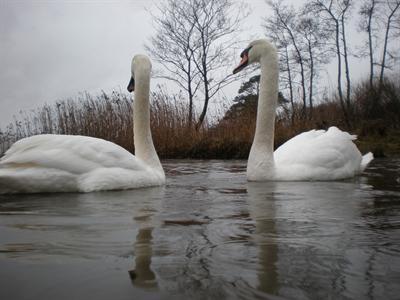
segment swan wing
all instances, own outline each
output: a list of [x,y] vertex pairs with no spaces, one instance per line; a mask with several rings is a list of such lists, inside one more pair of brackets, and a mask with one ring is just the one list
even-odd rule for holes
[[144,170],[146,165],[125,149],[111,142],[96,138],[83,136],[61,135],[37,135],[17,141],[6,153],[0,160],[0,167],[6,168],[13,167],[56,169],[65,171],[74,174],[82,174],[100,168],[121,168],[135,170]]
[[330,127],[327,131],[323,130],[312,130],[301,134],[288,141],[276,150],[274,154],[276,169],[277,179],[282,178],[292,180],[332,180],[352,177],[362,171],[366,164],[362,165],[362,155],[353,142],[357,137],[341,130],[335,127]]

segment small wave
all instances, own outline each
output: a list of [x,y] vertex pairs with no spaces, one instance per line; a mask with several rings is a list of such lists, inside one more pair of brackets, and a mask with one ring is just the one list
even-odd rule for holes
[[0,212],[0,215],[39,215],[40,213],[38,210],[37,212],[31,211],[3,211],[5,212]]
[[185,226],[202,225],[207,224],[211,221],[207,220],[203,220],[189,219],[177,219],[173,220],[165,220],[163,221],[164,225],[168,226],[169,225],[176,225]]

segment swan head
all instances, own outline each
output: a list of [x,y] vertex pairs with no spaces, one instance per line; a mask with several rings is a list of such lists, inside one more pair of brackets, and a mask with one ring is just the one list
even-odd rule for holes
[[140,72],[145,72],[149,74],[150,74],[152,66],[149,57],[145,55],[139,54],[140,55],[135,55],[132,60],[131,67],[131,78],[127,88],[128,92],[133,92],[135,89],[135,73],[138,74],[140,69]]
[[259,62],[265,56],[271,55],[276,53],[276,48],[268,40],[264,39],[259,39],[251,42],[240,54],[241,60],[238,66],[233,70],[233,74],[237,73],[244,69],[248,65]]

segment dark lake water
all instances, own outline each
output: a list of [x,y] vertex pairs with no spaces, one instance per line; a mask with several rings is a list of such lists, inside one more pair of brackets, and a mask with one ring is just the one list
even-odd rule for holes
[[81,194],[53,194],[0,196],[0,299],[337,299],[399,299],[400,291],[400,160],[375,160],[363,175],[355,179],[338,182],[286,182],[248,183],[245,179],[245,161],[167,161],[163,163],[168,179],[165,187],[124,191]]

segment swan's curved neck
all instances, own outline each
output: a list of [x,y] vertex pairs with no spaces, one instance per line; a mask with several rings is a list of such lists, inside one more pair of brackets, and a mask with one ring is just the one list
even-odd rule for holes
[[273,157],[274,148],[275,111],[276,111],[278,91],[278,64],[276,52],[263,56],[260,60],[261,67],[260,88],[257,111],[256,129],[253,142],[249,156],[247,170],[247,176],[249,180],[265,180],[272,179],[274,172],[274,155]]
[[150,126],[150,106],[149,102],[150,84],[150,70],[143,68],[138,68],[135,71],[135,85],[133,114],[134,126],[134,135],[135,155],[149,166],[162,170],[162,167],[157,154],[155,150],[152,138]]

